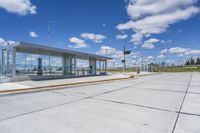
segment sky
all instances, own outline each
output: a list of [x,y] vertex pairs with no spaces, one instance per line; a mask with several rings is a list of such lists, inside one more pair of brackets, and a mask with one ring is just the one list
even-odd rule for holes
[[51,47],[55,47],[102,55],[112,57],[114,62],[120,66],[121,63],[124,44],[127,50],[132,50],[131,54],[127,56],[127,62],[131,65],[136,63],[141,60],[142,56],[147,62],[156,62],[160,61],[173,62],[179,62],[192,57],[200,56],[200,0],[116,0],[58,0],[32,0],[0,0],[0,46],[9,44],[7,43],[12,43],[22,41],[45,45],[48,45],[48,23],[50,26],[50,30],[51,40],[50,38]]

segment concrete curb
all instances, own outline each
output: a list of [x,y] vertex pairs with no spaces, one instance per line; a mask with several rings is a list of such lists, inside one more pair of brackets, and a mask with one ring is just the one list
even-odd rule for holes
[[57,87],[70,87],[82,85],[88,84],[92,85],[91,84],[103,83],[106,82],[110,82],[120,80],[125,80],[137,78],[136,76],[130,76],[126,78],[118,78],[112,79],[100,80],[88,81],[84,82],[72,83],[61,84],[46,86],[37,87],[27,88],[23,88],[10,90],[6,90],[0,91],[0,96],[3,95],[10,95],[23,93],[27,93],[34,92],[43,91],[56,90],[56,88],[59,89],[61,89]]

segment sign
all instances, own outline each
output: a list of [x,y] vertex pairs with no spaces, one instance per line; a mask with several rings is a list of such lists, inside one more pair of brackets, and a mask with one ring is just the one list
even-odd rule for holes
[[124,51],[125,56],[127,54],[131,54],[131,51]]
[[37,74],[38,76],[42,76],[43,75],[42,64],[42,58],[38,58],[38,70]]
[[122,63],[125,63],[125,59],[124,60],[123,58]]

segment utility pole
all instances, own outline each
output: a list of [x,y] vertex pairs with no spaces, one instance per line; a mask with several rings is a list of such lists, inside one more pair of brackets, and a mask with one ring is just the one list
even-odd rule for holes
[[108,49],[106,47],[106,57],[108,53]]
[[[51,45],[51,29],[50,24],[55,22],[53,21],[48,21],[48,45],[50,49]],[[51,57],[49,52],[49,73],[51,76],[51,62],[50,64],[51,61]]]
[[48,22],[48,45],[50,48],[50,22]]
[[[48,22],[48,43],[49,49],[51,47],[50,44],[50,22]],[[50,58],[50,52],[49,54],[49,73],[51,76],[51,71]]]

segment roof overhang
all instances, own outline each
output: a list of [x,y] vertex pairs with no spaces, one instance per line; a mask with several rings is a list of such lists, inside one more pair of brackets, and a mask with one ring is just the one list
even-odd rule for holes
[[80,59],[93,59],[101,61],[102,60],[111,60],[113,59],[108,57],[92,54],[86,53],[74,51],[65,49],[50,47],[43,45],[36,44],[24,42],[20,42],[13,44],[13,47],[16,48],[17,51],[22,52],[26,52],[36,54],[48,55],[55,56],[75,56]]

